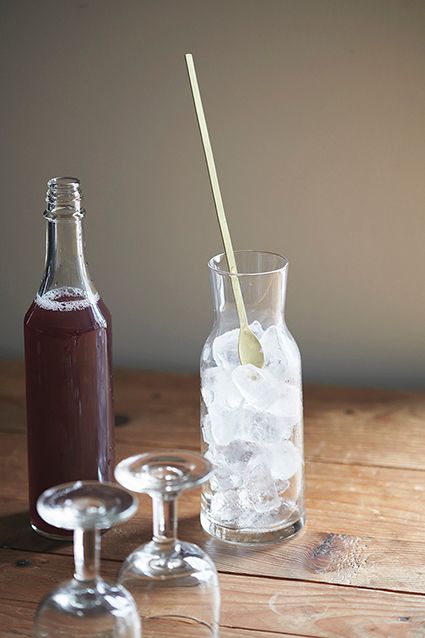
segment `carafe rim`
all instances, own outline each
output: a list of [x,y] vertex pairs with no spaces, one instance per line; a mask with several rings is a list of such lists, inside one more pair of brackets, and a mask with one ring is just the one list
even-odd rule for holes
[[236,261],[238,255],[242,255],[246,256],[251,255],[264,256],[269,258],[271,257],[276,259],[276,267],[263,269],[252,272],[242,272],[238,271],[236,275],[231,273],[229,270],[219,266],[225,257],[225,253],[220,253],[212,257],[208,262],[208,267],[212,273],[223,276],[230,276],[245,277],[267,275],[284,272],[287,268],[289,263],[288,259],[284,256],[276,252],[250,249],[246,249],[242,250],[235,250]]

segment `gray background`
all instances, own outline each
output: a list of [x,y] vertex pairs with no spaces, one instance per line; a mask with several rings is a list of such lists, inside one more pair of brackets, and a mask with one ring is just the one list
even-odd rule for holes
[[118,364],[170,370],[197,370],[200,347],[210,328],[212,312],[206,260],[222,250],[183,59],[186,50],[194,54],[235,247],[278,251],[290,258],[287,321],[301,348],[306,380],[386,386],[424,386],[425,332],[425,191],[425,2],[421,0],[131,0],[1,1],[0,43],[1,99],[0,103],[2,200],[0,355],[22,355],[22,318],[40,281],[44,254],[43,210],[46,179],[57,174],[80,176],[85,191],[87,256],[93,278],[114,315],[115,360]]

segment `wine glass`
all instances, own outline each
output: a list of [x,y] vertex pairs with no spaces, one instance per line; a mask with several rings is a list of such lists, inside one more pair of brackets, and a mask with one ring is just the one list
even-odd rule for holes
[[116,480],[131,491],[147,493],[153,500],[153,537],[151,541],[135,550],[124,562],[118,580],[132,593],[143,621],[143,638],[169,638],[173,636],[218,638],[219,625],[220,596],[217,572],[213,562],[197,545],[177,540],[177,499],[181,492],[199,485],[209,478],[212,468],[208,460],[196,453],[189,451],[165,450],[133,456],[118,463],[115,472]]
[[79,481],[53,487],[45,491],[38,499],[37,508],[39,515],[49,524],[60,528],[74,530],[74,551],[75,571],[73,579],[66,581],[55,588],[41,601],[36,614],[34,626],[34,638],[140,638],[141,634],[140,618],[131,595],[123,586],[109,584],[99,576],[100,548],[100,531],[127,520],[135,513],[137,506],[135,498],[117,485],[92,481]]

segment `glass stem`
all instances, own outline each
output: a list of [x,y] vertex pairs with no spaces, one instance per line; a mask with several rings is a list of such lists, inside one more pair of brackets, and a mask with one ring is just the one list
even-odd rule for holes
[[74,578],[79,581],[92,581],[97,578],[99,571],[100,541],[100,532],[96,529],[83,529],[79,528],[74,530],[74,555],[75,569]]
[[162,495],[152,496],[153,504],[153,540],[165,549],[175,547],[177,542],[177,497],[174,495],[168,495],[164,498]]

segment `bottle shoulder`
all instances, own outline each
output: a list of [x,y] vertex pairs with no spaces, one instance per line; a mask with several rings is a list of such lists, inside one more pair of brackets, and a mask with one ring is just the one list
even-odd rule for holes
[[99,297],[97,304],[98,307],[107,323],[108,327],[112,322],[112,316],[111,312],[108,307],[104,301],[102,297]]
[[101,299],[82,305],[67,306],[60,308],[56,306],[51,307],[38,303],[36,299],[31,305],[24,317],[24,329],[26,333],[31,332],[35,332],[54,335],[65,334],[80,334],[94,330],[105,329],[110,329],[111,325],[111,314]]

